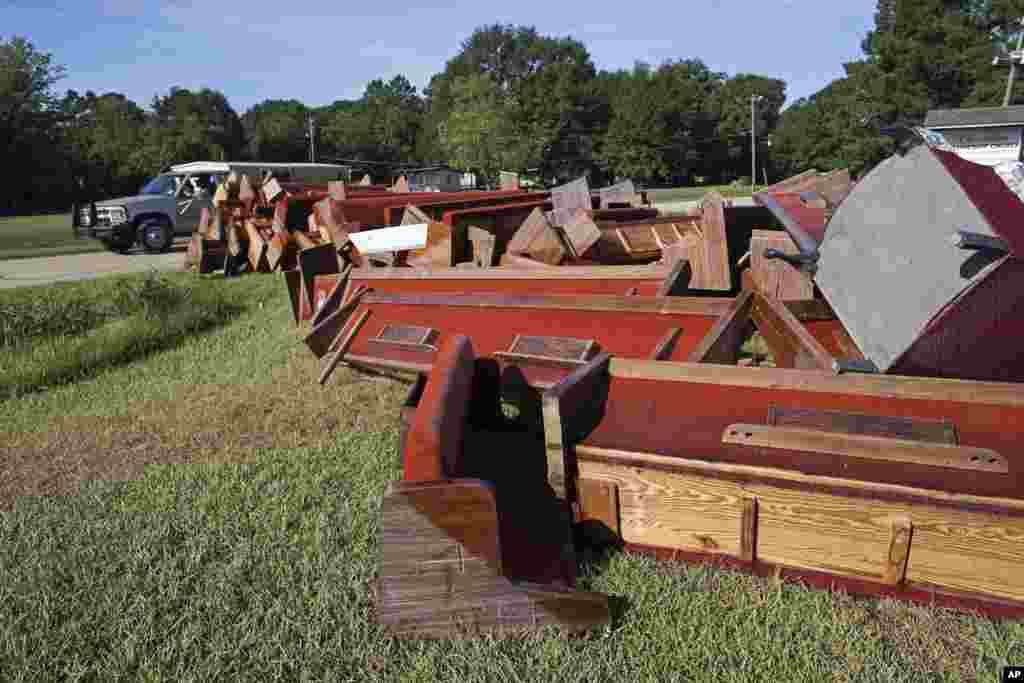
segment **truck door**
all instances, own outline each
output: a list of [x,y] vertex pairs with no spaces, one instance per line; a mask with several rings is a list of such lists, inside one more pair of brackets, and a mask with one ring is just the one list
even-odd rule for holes
[[178,211],[177,224],[175,230],[176,234],[192,234],[198,227],[203,207],[212,211],[212,201],[218,178],[212,174],[189,174],[182,183],[177,197]]

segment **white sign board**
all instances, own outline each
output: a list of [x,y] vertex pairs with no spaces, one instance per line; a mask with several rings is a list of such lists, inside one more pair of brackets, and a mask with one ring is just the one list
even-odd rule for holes
[[428,225],[426,223],[353,232],[348,236],[360,254],[369,255],[425,248],[427,243],[427,233]]

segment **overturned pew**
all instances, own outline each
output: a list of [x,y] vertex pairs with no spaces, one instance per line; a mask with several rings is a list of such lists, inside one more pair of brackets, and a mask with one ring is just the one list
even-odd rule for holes
[[1024,357],[1017,342],[1024,329],[1024,268],[1019,257],[1024,253],[1024,204],[991,168],[969,162],[953,153],[920,145],[904,154],[887,159],[862,178],[837,208],[819,246],[800,247],[804,259],[813,263],[814,281],[865,355],[881,372],[903,375],[1006,381],[1024,381]]
[[[1018,540],[1024,532],[1020,444],[1024,435],[1024,388],[1017,384],[875,375],[851,375],[793,369],[737,367],[728,354],[714,353],[723,330],[717,325],[695,348],[707,351],[697,363],[609,357],[601,352],[562,361],[560,373],[549,373],[559,351],[477,356],[477,365],[492,381],[475,383],[473,405],[488,413],[504,392],[506,375],[531,376],[536,406],[531,412],[543,427],[543,441],[515,443],[517,460],[544,457],[543,475],[550,489],[585,535],[665,558],[712,562],[821,587],[976,610],[995,616],[1024,616],[1024,576],[1016,570],[1022,558]],[[450,443],[448,459],[465,471],[488,467],[510,436],[498,419],[492,429],[479,429],[471,443]],[[415,390],[403,411],[408,419],[419,419]],[[430,369],[444,366],[440,351]],[[446,514],[459,518],[454,504]]]
[[[409,399],[418,405],[402,437],[403,479],[388,486],[381,509],[376,618],[393,635],[408,637],[441,637],[484,632],[498,635],[552,625],[572,633],[609,623],[608,597],[600,594],[575,590],[576,560],[572,540],[570,510],[545,485],[543,477],[531,476],[539,470],[520,458],[513,468],[496,460],[467,457],[490,440],[479,438],[498,427],[499,406],[494,395],[489,406],[477,401],[489,384],[487,368],[480,366],[468,337],[452,336],[440,345],[435,369],[415,386]],[[507,437],[523,446],[536,442],[535,436],[510,433]]]
[[684,262],[673,268],[656,265],[646,266],[551,268],[542,270],[504,267],[488,269],[430,268],[423,269],[403,268],[365,268],[350,270],[346,273],[317,275],[313,281],[314,315],[324,317],[334,312],[358,288],[371,288],[378,292],[414,294],[464,293],[547,294],[601,294],[635,296],[670,296],[683,294],[688,286],[689,272]]
[[752,290],[733,298],[695,297],[423,293],[392,282],[392,292],[374,290],[364,282],[350,282],[351,291],[320,312],[304,342],[321,362],[320,383],[326,382],[339,364],[423,373],[430,371],[439,342],[456,333],[473,337],[479,356],[496,359],[528,357],[546,361],[538,367],[530,366],[531,377],[512,372],[507,380],[531,386],[557,380],[569,369],[602,351],[623,357],[660,360],[738,362],[744,344],[758,331],[762,334],[777,365],[833,373],[855,370],[858,357],[833,313],[822,301],[776,302]]

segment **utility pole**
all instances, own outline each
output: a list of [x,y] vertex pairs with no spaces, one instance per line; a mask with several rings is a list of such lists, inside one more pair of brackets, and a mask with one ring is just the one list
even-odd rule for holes
[[751,95],[750,99],[751,113],[751,192],[753,192],[756,186],[757,175],[756,174],[756,113],[755,108],[757,103],[763,100],[763,96]]
[[[1016,63],[1011,57],[1010,62],[1010,68],[1007,86],[1002,105],[1004,107],[1009,106],[1016,73]],[[1024,31],[1021,31],[1018,35],[1016,53],[1019,54],[1022,48],[1022,39],[1024,39]]]
[[[1002,104],[1003,108],[1009,106],[1011,99],[1016,73],[1017,63],[1024,61],[1024,53],[1022,53],[1022,46],[1024,46],[1024,29],[1018,35],[1017,46],[1015,50],[1005,57],[997,56],[993,59],[993,66],[1000,65],[1004,63],[1008,63],[1010,69],[1006,88]],[[1024,17],[1018,22],[1024,26]]]
[[309,146],[310,159],[310,163],[316,163],[316,153],[315,149],[316,133],[316,125],[315,118],[311,112],[308,116],[308,135],[310,147]]

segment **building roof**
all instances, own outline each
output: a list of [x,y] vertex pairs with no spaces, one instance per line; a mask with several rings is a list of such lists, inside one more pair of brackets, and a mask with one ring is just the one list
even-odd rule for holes
[[289,163],[267,162],[233,162],[197,161],[169,166],[169,169],[174,172],[217,173],[227,173],[233,170],[272,169],[289,169],[298,168],[306,170],[312,169],[319,170],[343,170],[350,167],[333,164],[315,163]]
[[976,126],[1024,125],[1024,105],[1020,106],[929,110],[923,126],[930,128],[946,128]]
[[434,166],[414,168],[405,168],[400,171],[400,173],[407,174],[413,174],[438,171],[448,171],[461,174],[463,172],[446,165],[438,165]]

